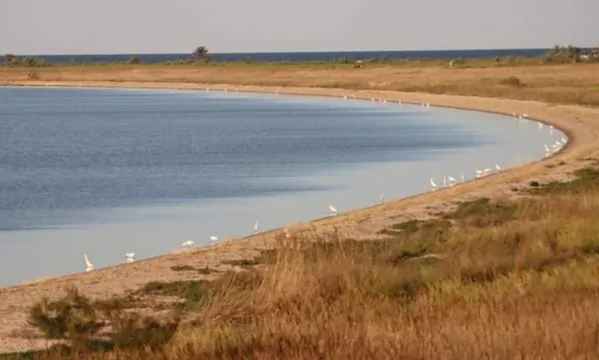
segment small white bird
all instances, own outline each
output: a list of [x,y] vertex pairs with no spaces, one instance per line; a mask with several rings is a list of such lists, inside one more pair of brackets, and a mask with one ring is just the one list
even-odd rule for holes
[[87,255],[85,254],[84,253],[84,258],[86,265],[86,272],[92,271],[94,268],[94,266],[90,261]]
[[384,201],[384,194],[382,193],[380,195],[379,202],[381,205]]
[[332,215],[336,215],[338,210],[333,206],[334,205],[329,204],[329,210],[330,210]]
[[546,152],[550,152],[550,147],[549,149],[548,144],[547,146],[545,143],[544,148]]
[[194,243],[194,241],[190,240],[188,240],[182,243],[183,248],[184,247],[192,246]]
[[209,239],[212,245],[215,245],[218,240],[218,237],[213,235],[214,236],[210,236]]
[[134,261],[135,259],[135,253],[131,252],[127,252],[129,253],[125,253],[125,257],[126,263],[130,263]]
[[501,171],[501,169],[500,165],[496,164],[495,163],[495,168],[497,171]]
[[437,189],[437,185],[434,181],[432,177],[430,179],[430,184],[432,188],[432,191],[435,191]]
[[463,172],[461,172],[461,177],[460,178],[462,182],[465,181],[465,177]]
[[491,170],[490,168],[486,168],[483,170],[483,174],[487,174],[492,171]]
[[256,219],[254,225],[255,234],[256,233],[258,233],[259,228],[259,224],[258,219]]
[[474,177],[478,178],[481,177],[484,173],[484,171],[477,169],[475,169],[476,176]]
[[447,186],[447,180],[445,175],[444,174],[443,181],[443,187]]
[[562,136],[561,139],[562,143],[565,144],[569,141],[568,140],[566,137]]

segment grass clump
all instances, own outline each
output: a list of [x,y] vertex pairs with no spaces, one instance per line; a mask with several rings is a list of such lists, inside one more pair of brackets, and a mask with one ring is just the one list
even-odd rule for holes
[[173,271],[179,272],[180,271],[192,271],[196,270],[195,268],[189,265],[175,265],[170,268]]
[[599,187],[599,170],[592,167],[576,170],[573,174],[577,177],[573,180],[565,182],[558,182],[556,181],[548,183],[530,190],[532,193],[540,195],[546,195],[571,194],[579,194],[588,191],[588,189],[595,189]]
[[451,213],[444,215],[444,219],[450,219],[458,221],[464,225],[478,227],[495,226],[510,220],[514,218],[517,215],[518,205],[512,204],[492,202],[487,198],[480,198],[475,200],[458,203],[457,208]]

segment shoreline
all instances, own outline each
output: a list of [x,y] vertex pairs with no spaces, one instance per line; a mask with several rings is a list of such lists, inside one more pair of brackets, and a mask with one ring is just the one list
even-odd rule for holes
[[[348,101],[354,100],[367,101],[374,98],[377,103],[384,99],[390,101],[385,97],[350,97],[346,94],[351,91],[340,89],[331,89],[337,92],[344,92],[339,94],[324,94],[312,95],[309,90],[314,90],[319,92],[329,90],[322,88],[301,88],[300,92],[296,93],[292,91],[288,92],[285,88],[281,91],[279,87],[253,86],[249,89],[245,86],[239,86],[224,84],[219,84],[217,88],[211,88],[210,85],[177,83],[181,88],[171,85],[167,87],[144,86],[146,83],[127,83],[132,86],[122,87],[119,83],[107,84],[103,82],[59,82],[27,81],[26,84],[8,85],[0,82],[0,87],[9,88],[20,88],[24,87],[33,88],[44,88],[57,89],[64,88],[87,89],[111,89],[134,90],[138,89],[161,90],[179,90],[203,92],[208,91],[253,93],[264,94],[279,94],[297,96],[311,96],[333,98],[341,98],[345,95]],[[506,173],[541,162],[555,158],[573,146],[576,135],[556,126],[555,130],[560,131],[568,137],[568,141],[560,149],[549,156],[500,171],[499,173]],[[0,293],[5,290],[34,285],[43,282],[67,279],[83,275],[86,272],[79,272],[65,275],[49,276],[25,280],[20,283],[13,285],[0,286]],[[282,232],[288,226],[285,226],[238,238],[223,239],[217,246],[231,241],[250,240],[258,236],[267,236]],[[429,104],[433,107],[463,111],[470,111],[494,114],[504,116],[508,118],[514,118],[512,113],[457,107],[449,105],[441,105]],[[173,255],[196,250],[208,250],[214,247],[205,246],[162,254],[134,261],[139,263],[157,260],[165,256]],[[385,203],[393,203],[416,199],[431,192],[427,191],[387,201]],[[334,217],[338,217],[359,211],[378,208],[382,204],[377,204],[339,213]],[[472,183],[489,177],[496,176],[496,171],[491,174],[457,183],[453,187]],[[399,105],[423,106],[426,102],[398,100],[394,103]],[[322,223],[333,218],[329,216],[311,219],[303,223],[311,224]],[[119,268],[131,264],[122,263],[96,269],[95,271]],[[548,122],[528,116],[519,118],[522,119],[542,123],[546,125],[554,125]],[[439,187],[435,192],[442,191],[444,187]],[[198,87],[194,89],[187,88],[191,85]],[[353,91],[353,95],[360,91]]]
[[[205,90],[208,86],[212,91],[237,90],[241,92],[279,93],[293,95],[340,97],[355,95],[357,99],[379,98],[414,105],[428,103],[432,106],[463,110],[488,112],[512,117],[512,113],[528,115],[526,119],[550,125],[565,133],[569,140],[563,148],[552,156],[453,186],[439,189],[434,192],[422,193],[340,214],[334,217],[315,219],[303,224],[291,224],[286,227],[293,231],[312,230],[316,231],[339,227],[340,231],[364,222],[376,222],[374,218],[397,222],[397,216],[417,218],[427,215],[435,204],[450,202],[469,196],[487,194],[492,198],[509,194],[512,187],[532,179],[564,177],[584,159],[594,154],[599,154],[599,146],[593,143],[599,134],[599,110],[570,105],[556,105],[539,102],[477,97],[381,91],[234,85],[218,84],[207,85],[184,83],[119,82],[93,81],[51,82],[37,81],[2,82],[0,85],[39,87],[51,86],[56,87],[186,90]],[[192,258],[196,260],[203,255],[209,260],[219,259],[218,253],[239,253],[259,247],[284,230],[280,228],[238,239],[227,239],[215,247],[198,248],[178,253],[172,253],[137,261],[131,264],[120,264],[87,273],[80,273],[31,281],[27,283],[0,288],[0,315],[22,323],[26,317],[16,315],[14,304],[19,297],[28,300],[19,302],[17,308],[26,308],[27,303],[37,300],[43,294],[54,295],[58,286],[76,284],[94,294],[118,293],[134,288],[145,281],[167,278],[170,264]],[[567,165],[550,168],[546,166],[563,160]],[[122,280],[128,273],[135,273],[128,282]],[[21,344],[20,349],[34,346],[31,342],[29,345]],[[0,331],[0,339],[8,334]],[[2,344],[0,344],[0,353],[5,352]]]

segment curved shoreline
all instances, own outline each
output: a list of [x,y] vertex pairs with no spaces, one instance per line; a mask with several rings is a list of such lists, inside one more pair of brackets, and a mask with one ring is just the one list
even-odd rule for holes
[[[276,94],[341,98],[351,93],[355,96],[346,100],[355,100],[366,101],[372,98],[378,100],[395,101],[399,105],[404,104],[414,106],[419,106],[427,103],[434,107],[464,111],[473,111],[501,115],[513,119],[513,112],[486,110],[474,107],[463,107],[445,104],[438,104],[415,100],[409,101],[390,99],[384,95],[397,95],[406,93],[387,91],[352,90],[338,89],[316,88],[300,88],[261,86],[252,86],[221,84],[216,85],[180,83],[154,83],[132,82],[114,83],[97,81],[75,82],[54,82],[29,81],[10,84],[0,83],[0,87],[60,88],[123,89],[178,90],[201,91],[243,92],[247,93]],[[552,161],[563,153],[576,146],[576,132],[559,127],[552,122],[527,116],[521,118],[553,126],[557,130],[563,132],[568,138],[567,143],[550,157],[543,158],[479,178],[471,179],[455,185],[451,189],[459,188],[489,178],[493,178],[500,174],[511,173],[534,164]],[[333,218],[329,217],[315,218],[301,224],[318,224],[333,220],[337,223],[345,219],[338,219],[363,211],[377,209],[384,205],[418,199],[430,193],[423,192],[392,200],[382,204],[378,204],[340,213]],[[65,280],[84,275],[85,272],[71,274],[46,277],[28,280],[16,285],[0,286],[0,294],[7,290],[36,285],[44,282]],[[239,238],[227,239],[221,242],[221,246],[231,241],[247,240],[280,233],[294,224],[290,224],[286,226]],[[159,255],[135,261],[136,264],[158,260],[166,256],[178,255],[180,252]],[[117,264],[97,269],[96,271],[120,268],[132,264]],[[188,253],[212,249],[205,246],[184,251]],[[410,93],[410,94],[435,96],[435,94],[421,93],[423,94]],[[447,188],[439,188],[434,193],[439,193]],[[368,96],[363,93],[371,95],[384,94],[377,96]],[[450,97],[463,98],[462,96],[448,96]],[[357,96],[361,92],[364,96]]]
[[[573,170],[582,166],[580,161],[593,154],[599,154],[599,145],[593,143],[599,135],[599,110],[568,105],[554,105],[538,102],[501,99],[384,91],[354,90],[314,88],[295,88],[230,85],[208,85],[177,83],[89,82],[42,82],[28,81],[1,85],[46,87],[48,83],[58,87],[76,87],[154,89],[202,90],[208,87],[213,90],[236,89],[245,92],[279,93],[294,95],[341,97],[355,95],[357,99],[379,98],[414,105],[428,103],[433,106],[463,110],[489,112],[512,117],[512,113],[528,114],[527,120],[538,121],[552,126],[568,135],[569,141],[561,150],[552,156],[486,176],[432,192],[422,193],[340,214],[336,216],[312,220],[305,224],[290,225],[289,229],[307,229],[319,231],[337,227],[341,231],[380,218],[397,222],[397,217],[415,218],[425,216],[435,204],[454,201],[466,196],[480,196],[481,192],[496,197],[509,194],[511,187],[528,180],[543,177],[551,179],[557,168],[563,177],[568,169]],[[76,284],[94,297],[110,293],[120,293],[151,280],[163,280],[179,274],[172,275],[164,272],[172,272],[169,267],[174,263],[192,259],[217,262],[222,259],[222,255],[239,254],[259,247],[280,233],[283,229],[275,229],[239,239],[230,239],[213,248],[199,248],[176,254],[168,254],[142,260],[129,264],[120,264],[88,273],[82,273],[44,279],[24,284],[0,288],[0,317],[24,324],[25,315],[18,312],[43,295],[55,295],[57,287]],[[32,341],[5,348],[0,343],[0,353],[18,348],[22,349],[36,347]],[[546,168],[557,161],[565,161],[567,166]],[[0,339],[8,334],[0,330]]]

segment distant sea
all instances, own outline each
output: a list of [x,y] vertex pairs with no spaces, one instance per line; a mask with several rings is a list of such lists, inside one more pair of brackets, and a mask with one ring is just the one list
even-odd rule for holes
[[[511,56],[530,57],[540,56],[551,49],[503,49],[471,50],[437,50],[415,51],[351,51],[329,52],[280,52],[258,53],[217,53],[211,54],[215,61],[228,62],[244,61],[248,59],[260,62],[291,62],[298,61],[302,62],[327,61],[345,58],[356,60],[362,60],[374,58],[401,59],[446,59],[461,58],[465,59],[501,57]],[[192,54],[127,54],[61,55],[35,55],[53,63],[84,62],[125,62],[133,56],[139,56],[143,63],[154,63],[190,59]]]

